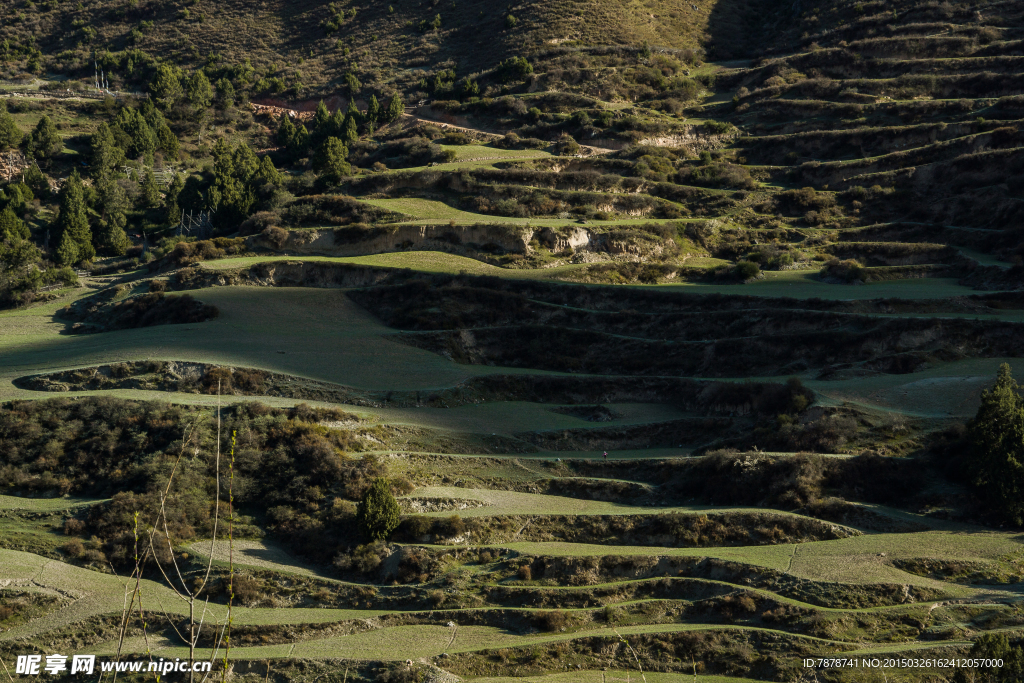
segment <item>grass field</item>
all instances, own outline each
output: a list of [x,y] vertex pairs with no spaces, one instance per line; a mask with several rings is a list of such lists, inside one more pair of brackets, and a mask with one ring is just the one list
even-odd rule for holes
[[[431,353],[382,338],[392,332],[337,290],[229,288],[206,289],[199,295],[203,301],[217,306],[222,313],[216,320],[193,325],[163,326],[79,336],[60,335],[64,326],[52,316],[66,301],[0,314],[0,366],[2,370],[0,398],[19,395],[9,383],[14,377],[56,369],[139,359],[179,359],[254,367],[363,388],[418,389],[451,386],[472,375],[510,371],[480,366],[460,366]],[[393,375],[382,377],[379,368],[388,367]]]
[[55,498],[29,498],[5,495],[0,495],[0,510],[39,512],[51,512],[62,511],[91,505],[104,501],[98,500],[59,497]]
[[654,285],[654,287],[694,293],[737,294],[768,297],[788,297],[801,299],[860,300],[887,298],[920,299],[938,299],[979,294],[977,290],[958,284],[956,280],[943,278],[917,278],[875,282],[859,285],[826,284],[816,279],[817,271],[769,271],[764,273],[764,278],[748,284],[719,284],[687,283]]
[[[420,499],[456,499],[482,502],[484,506],[458,511],[462,517],[509,515],[640,515],[645,514],[743,512],[765,513],[785,515],[789,513],[761,508],[724,508],[709,506],[663,507],[649,506],[641,507],[602,501],[596,501],[548,495],[495,490],[451,487],[422,487],[406,497],[411,500]],[[425,513],[435,516],[450,516],[450,512]]]

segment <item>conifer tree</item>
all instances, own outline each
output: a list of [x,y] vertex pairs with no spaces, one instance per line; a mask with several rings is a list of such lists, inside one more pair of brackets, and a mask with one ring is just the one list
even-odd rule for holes
[[100,178],[112,172],[124,163],[125,159],[124,152],[118,145],[107,123],[101,123],[91,138],[91,171],[94,178]]
[[342,141],[334,137],[328,137],[318,149],[313,161],[314,167],[326,181],[333,183],[337,183],[345,176],[350,174],[351,168],[346,160],[348,151]]
[[28,228],[11,207],[7,205],[0,213],[0,241],[20,239],[26,239],[30,237],[30,232]]
[[179,223],[181,219],[181,210],[179,204],[180,195],[185,186],[185,182],[180,173],[175,172],[164,198],[164,208],[167,225],[175,225]]
[[295,134],[295,127],[289,115],[283,115],[276,132],[276,140],[278,145],[287,147],[291,145],[293,139]]
[[160,193],[152,169],[147,167],[143,174],[140,184],[142,195],[143,205],[147,207],[154,207],[158,205],[160,201]]
[[60,152],[63,147],[63,141],[51,119],[45,114],[25,139],[26,152],[29,156],[39,159],[49,158]]
[[183,95],[182,87],[173,67],[165,64],[158,67],[156,75],[151,87],[154,95],[158,102],[167,110],[171,108]]
[[374,94],[372,95],[368,105],[367,114],[367,120],[374,124],[379,121],[381,112],[379,103]]
[[22,132],[17,125],[13,118],[7,110],[5,105],[0,102],[0,151],[11,149],[20,145],[24,137]]
[[357,126],[355,118],[351,116],[346,116],[344,126],[341,135],[341,139],[345,144],[350,146],[358,141],[359,138]]
[[404,105],[398,93],[395,93],[392,97],[387,109],[386,116],[386,120],[389,122],[397,121],[404,113]]
[[974,476],[974,483],[1002,514],[1015,524],[1024,524],[1024,401],[1017,382],[1013,379],[1010,366],[1004,363],[1000,366],[993,390],[982,392],[981,403],[975,418],[968,424],[968,435],[973,445],[973,456],[971,466]]
[[207,77],[203,71],[199,70],[194,73],[188,82],[188,90],[187,95],[189,102],[196,111],[200,111],[209,108],[213,98],[213,93],[211,85]]
[[316,131],[321,131],[331,116],[323,100],[320,100],[313,118],[313,129]]
[[79,253],[77,245],[71,237],[69,233],[63,233],[56,251],[56,260],[58,264],[65,266],[71,266],[79,261]]
[[235,89],[231,81],[226,78],[220,78],[216,84],[216,101],[220,109],[225,110],[230,109],[234,104],[236,93]]
[[344,128],[345,120],[345,116],[340,107],[332,114],[327,127],[328,133],[326,135],[341,138]]
[[93,235],[88,221],[81,179],[76,169],[65,183],[60,195],[60,209],[56,224],[57,233],[61,242],[67,237],[75,244],[78,260],[90,261],[95,255],[95,250],[92,243]]
[[388,480],[380,476],[372,484],[365,493],[357,509],[357,523],[364,536],[371,541],[386,540],[399,524],[400,509],[397,501],[391,492]]
[[129,201],[124,190],[116,179],[106,178],[100,184],[99,189],[102,211],[98,234],[98,243],[106,253],[117,256],[124,255],[131,244],[124,230],[127,221],[127,212],[129,208]]
[[282,180],[281,176],[268,155],[264,155],[260,160],[259,167],[254,176],[256,178],[277,185],[281,184]]

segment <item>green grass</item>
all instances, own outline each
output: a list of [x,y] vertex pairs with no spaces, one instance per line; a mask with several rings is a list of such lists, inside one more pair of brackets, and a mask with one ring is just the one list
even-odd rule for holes
[[911,375],[881,375],[825,381],[809,379],[805,383],[818,393],[818,402],[824,405],[839,405],[850,403],[877,412],[898,412],[911,416],[929,418],[969,418],[976,413],[982,391],[991,387],[1000,364],[1006,362],[1017,368],[1024,367],[1020,359],[1008,358],[982,358],[935,364]]
[[489,146],[473,144],[469,145],[441,145],[441,149],[455,151],[455,162],[480,160],[481,159],[527,159],[547,157],[552,157],[550,153],[540,150],[507,150]]
[[[457,223],[484,224],[506,224],[555,227],[579,225],[574,221],[556,218],[532,217],[525,218],[473,213],[457,209],[437,200],[414,198],[403,198],[399,199],[361,199],[364,203],[390,211],[412,217],[414,220],[400,221],[405,224],[418,223],[447,223],[453,220]],[[624,218],[590,223],[594,227],[624,225],[670,223],[674,224],[692,219],[645,218]]]
[[[645,672],[642,679],[637,671],[611,670],[603,671],[578,671],[529,677],[530,683],[625,683],[629,682],[634,683],[645,680],[649,683],[693,683],[693,674],[676,674],[652,672]],[[700,683],[759,683],[756,679],[700,674],[699,679]],[[465,679],[477,683],[523,683],[523,677],[469,677]]]
[[410,251],[406,252],[395,252],[353,257],[338,257],[304,256],[298,257],[264,256],[233,258],[204,262],[202,266],[211,270],[243,268],[259,263],[287,260],[362,265],[387,268],[408,269],[428,273],[486,275],[510,278],[549,279],[568,274],[584,266],[571,264],[547,269],[514,269],[497,267],[471,258],[435,251]]
[[[404,498],[411,499],[454,499],[480,501],[484,506],[455,511],[463,517],[510,515],[628,515],[684,513],[748,512],[765,514],[792,515],[791,513],[761,508],[745,507],[682,506],[672,507],[660,507],[634,506],[615,503],[558,496],[491,489],[480,489],[443,486],[420,487]],[[453,512],[426,513],[432,516],[450,516]]]
[[4,495],[0,494],[0,510],[39,512],[54,512],[92,505],[104,501],[99,500],[58,497],[54,498],[28,498],[17,496]]
[[342,291],[321,289],[222,287],[192,292],[200,300],[217,306],[222,311],[216,320],[198,324],[162,326],[78,336],[60,335],[65,326],[53,319],[53,314],[65,301],[0,314],[0,399],[40,394],[17,390],[9,383],[16,377],[57,369],[143,359],[179,359],[259,368],[367,389],[428,389],[454,385],[473,375],[522,371],[476,366],[461,366],[429,352],[383,338],[395,332],[350,301]]
[[924,299],[936,299],[974,295],[982,292],[958,284],[954,278],[920,278],[875,282],[859,285],[826,284],[815,279],[816,271],[769,271],[764,273],[764,278],[749,284],[724,284],[678,283],[654,285],[659,288],[680,290],[689,293],[704,293],[731,294],[768,297],[789,297],[801,299],[818,298],[832,300],[861,300],[883,298]]
[[[570,641],[586,637],[616,637],[616,633],[623,635],[739,630],[772,633],[822,646],[831,651],[840,651],[849,647],[842,643],[772,630],[740,626],[711,626],[700,624],[669,624],[663,625],[624,626],[617,629],[599,628],[571,633],[521,636],[498,628],[483,626],[461,626],[456,629],[443,626],[423,625],[390,627],[321,639],[297,642],[289,651],[289,645],[260,646],[233,648],[228,658],[246,660],[284,657],[321,659],[326,658],[371,659],[396,661],[433,657],[445,652],[452,654],[475,652],[497,648],[520,647]],[[158,646],[154,650],[156,655],[164,658],[187,656],[187,648]],[[93,649],[100,654],[107,654],[117,646],[115,642]],[[208,658],[213,652],[205,648],[198,657]],[[131,645],[146,645],[138,640]]]

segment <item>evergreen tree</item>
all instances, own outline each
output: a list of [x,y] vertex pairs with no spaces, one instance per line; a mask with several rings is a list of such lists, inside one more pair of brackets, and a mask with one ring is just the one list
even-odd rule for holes
[[286,147],[290,146],[295,135],[295,127],[291,120],[287,114],[282,116],[276,134],[276,140],[278,145]]
[[151,155],[157,150],[157,137],[149,123],[139,110],[128,107],[124,107],[115,118],[112,132],[120,145],[124,148],[128,157],[134,159]]
[[78,247],[74,240],[69,233],[65,232],[61,236],[59,244],[56,251],[56,259],[57,263],[63,266],[70,266],[76,263],[80,260]]
[[160,202],[160,192],[152,169],[147,167],[144,172],[140,183],[140,187],[142,195],[143,205],[146,207],[156,207]]
[[203,71],[199,70],[194,73],[188,82],[188,88],[187,95],[189,102],[196,111],[205,110],[210,106],[213,98],[213,93],[211,85],[207,77]]
[[327,127],[328,132],[326,136],[341,137],[344,129],[345,120],[345,116],[340,107],[332,114]]
[[365,493],[357,509],[357,523],[362,534],[370,541],[386,540],[399,524],[400,509],[397,501],[391,492],[389,483],[387,479],[381,477],[376,479]]
[[0,242],[5,240],[26,239],[30,238],[30,232],[27,226],[17,215],[11,206],[6,206],[0,213]]
[[304,154],[308,150],[310,143],[310,136],[304,125],[300,123],[289,145],[289,151],[293,154],[297,156]]
[[81,179],[76,169],[65,183],[60,195],[60,209],[56,224],[57,233],[62,244],[66,236],[75,244],[77,260],[91,260],[95,255],[95,250],[92,244],[92,232],[88,221]]
[[0,151],[11,149],[19,146],[24,138],[24,135],[6,108],[4,104],[0,103]]
[[404,113],[404,104],[398,93],[395,93],[392,97],[387,109],[386,120],[389,122],[397,121]]
[[318,132],[324,129],[325,126],[330,117],[330,113],[322,99],[320,100],[313,118],[313,129]]
[[164,123],[156,129],[156,134],[160,150],[164,153],[167,158],[174,160],[178,159],[180,146],[177,138],[166,123]]
[[359,138],[355,117],[350,116],[346,116],[344,126],[341,135],[341,139],[345,144],[350,146],[356,143]]
[[268,155],[264,155],[260,160],[259,167],[254,176],[254,178],[276,185],[280,185],[283,179]]
[[91,138],[91,170],[94,178],[100,178],[114,171],[125,162],[124,151],[119,147],[109,126],[105,123],[101,123]]
[[40,159],[52,157],[63,149],[63,141],[50,118],[44,115],[25,139],[26,152],[28,156]]
[[129,208],[129,201],[123,188],[118,181],[112,178],[106,178],[99,185],[100,202],[102,211],[98,234],[98,241],[100,246],[106,253],[116,256],[125,255],[130,243],[124,229],[127,222],[127,212]]
[[328,137],[319,148],[313,160],[313,166],[326,181],[337,184],[344,176],[351,174],[351,168],[346,160],[348,151],[342,141],[334,137]]
[[183,92],[181,85],[174,68],[165,64],[158,67],[156,75],[151,87],[152,92],[157,100],[166,111],[172,108],[177,101],[181,99]]
[[368,105],[367,114],[367,119],[373,125],[380,120],[380,115],[381,111],[379,103],[374,94],[372,96]]
[[30,188],[30,192],[41,199],[48,198],[51,192],[49,183],[47,178],[36,164],[32,164],[23,172],[23,186]]
[[216,100],[218,107],[222,110],[230,109],[234,104],[236,93],[235,89],[231,81],[226,78],[220,78],[216,84]]
[[185,186],[185,181],[181,174],[175,172],[164,198],[164,207],[167,225],[175,225],[179,223],[181,219],[181,210],[179,204],[179,198]]
[[1013,379],[1010,366],[1004,363],[1000,366],[993,390],[982,392],[981,403],[975,418],[968,424],[968,434],[973,447],[973,458],[971,464],[975,484],[999,511],[1015,524],[1024,524],[1024,398],[1020,395],[1018,383]]

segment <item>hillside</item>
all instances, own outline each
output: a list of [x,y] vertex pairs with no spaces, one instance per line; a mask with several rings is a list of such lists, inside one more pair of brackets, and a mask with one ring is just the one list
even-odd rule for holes
[[[1004,1],[632,0],[313,2],[17,1],[0,13],[0,655],[93,654],[101,660],[206,662],[222,680],[543,683],[993,682],[1024,678],[1024,400],[1019,384],[1024,341],[1024,3]],[[94,63],[111,87],[94,91]]]

